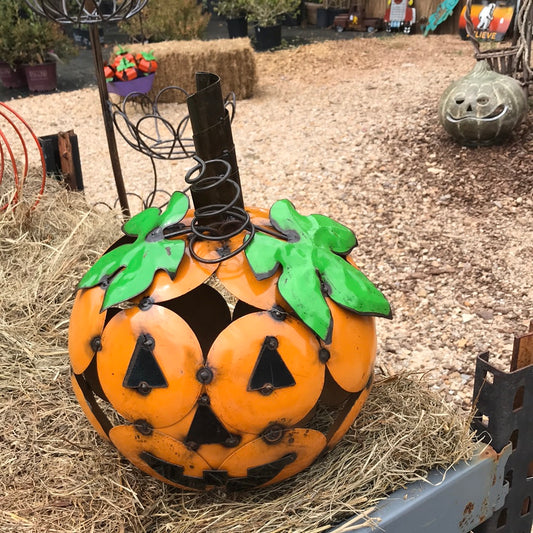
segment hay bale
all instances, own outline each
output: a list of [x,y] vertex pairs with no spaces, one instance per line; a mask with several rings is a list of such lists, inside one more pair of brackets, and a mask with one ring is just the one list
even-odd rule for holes
[[377,376],[376,384],[355,424],[338,446],[304,472],[280,484],[236,495],[217,490],[207,493],[177,490],[149,477],[121,458],[115,448],[99,438],[84,416],[70,386],[67,329],[76,283],[108,245],[119,236],[119,222],[112,211],[97,212],[86,204],[81,193],[66,192],[51,182],[36,211],[23,204],[0,215],[0,353],[0,424],[3,429],[0,439],[0,493],[2,497],[0,523],[3,533],[87,533],[91,532],[124,533],[183,531],[188,533],[241,531],[258,533],[323,531],[353,515],[366,516],[379,499],[409,482],[422,478],[431,467],[448,468],[460,460],[470,458],[474,447],[469,429],[469,417],[460,414],[429,390],[422,376]]
[[[257,81],[255,56],[248,37],[239,39],[224,39],[208,41],[193,40],[189,41],[167,41],[142,45],[123,45],[127,50],[135,54],[142,51],[153,51],[159,65],[149,97],[154,98],[158,91],[169,86],[178,86],[184,89],[188,94],[196,93],[195,80],[195,73],[201,71],[217,74],[221,79],[222,95],[234,92],[237,99],[247,99],[253,96]],[[175,91],[171,91],[162,101],[176,101],[179,96]],[[114,53],[119,49],[115,48]]]

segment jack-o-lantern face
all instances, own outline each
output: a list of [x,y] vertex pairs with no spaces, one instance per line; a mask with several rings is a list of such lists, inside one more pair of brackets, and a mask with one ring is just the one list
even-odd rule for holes
[[492,71],[486,61],[480,61],[469,74],[451,84],[442,95],[439,108],[439,117],[441,123],[448,133],[461,143],[470,146],[490,145],[504,140],[522,120],[527,111],[527,100],[518,82],[512,78]]
[[[188,203],[173,195],[165,214],[154,208],[132,218],[124,227],[125,232],[138,238],[123,240],[109,250],[83,279],[74,306],[69,334],[74,390],[87,417],[100,434],[112,442],[122,454],[143,471],[175,486],[202,490],[222,485],[231,491],[276,483],[309,466],[323,451],[334,446],[356,418],[371,388],[376,345],[374,315],[390,315],[388,302],[344,255],[355,245],[355,237],[347,228],[318,215],[301,217],[288,202],[273,205],[270,220],[264,211],[249,210],[253,224],[268,231],[250,240],[245,249],[225,262],[221,256],[248,240],[246,231],[224,243],[197,242],[191,251],[181,230],[191,219],[186,215]],[[102,403],[110,404],[121,418],[118,424],[112,423]],[[168,228],[180,222],[180,235],[167,238]],[[197,258],[217,259],[221,262],[204,263]],[[226,298],[214,287],[225,287]],[[209,278],[218,278],[215,283],[204,283]]]

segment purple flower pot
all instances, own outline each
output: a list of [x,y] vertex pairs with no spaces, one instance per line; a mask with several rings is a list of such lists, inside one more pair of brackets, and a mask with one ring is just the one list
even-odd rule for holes
[[15,70],[12,69],[9,64],[5,63],[0,63],[0,79],[3,85],[7,88],[23,88],[27,86],[26,78],[24,68],[21,67]]
[[28,87],[32,91],[39,92],[56,90],[57,86],[57,64],[54,62],[45,62],[45,63],[33,65],[25,65],[24,70]]
[[132,93],[136,93],[147,94],[152,87],[155,75],[154,73],[148,75],[139,77],[128,81],[123,81],[107,82],[108,92],[117,94],[123,98]]

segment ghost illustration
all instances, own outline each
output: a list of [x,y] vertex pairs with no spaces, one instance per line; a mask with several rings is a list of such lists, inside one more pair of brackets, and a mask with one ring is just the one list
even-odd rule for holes
[[479,20],[478,24],[476,28],[477,30],[484,31],[488,30],[492,21],[494,12],[496,5],[495,3],[490,3],[483,7],[480,12],[479,16]]

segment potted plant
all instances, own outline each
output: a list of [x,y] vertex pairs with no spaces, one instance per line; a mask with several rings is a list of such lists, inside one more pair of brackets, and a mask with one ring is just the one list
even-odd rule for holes
[[300,5],[300,0],[248,0],[248,19],[255,23],[255,45],[257,50],[265,50],[273,48],[281,44],[281,19],[284,15],[297,13],[296,12]]
[[26,79],[22,65],[25,59],[25,55],[24,51],[14,46],[14,29],[17,23],[19,16],[19,4],[17,0],[2,0],[0,3],[0,80],[5,87],[10,88],[20,88],[26,86]]
[[57,87],[57,80],[56,61],[69,58],[77,53],[77,49],[71,39],[65,35],[60,25],[52,22],[34,13],[23,0],[1,0],[2,15],[7,15],[7,19],[0,15],[0,34],[2,34],[2,44],[0,48],[0,53],[5,61],[14,69],[18,71],[23,70],[29,89],[35,91],[52,90]]
[[220,0],[214,8],[215,12],[226,19],[229,37],[232,38],[244,37],[248,36],[247,9],[247,0]]
[[209,22],[210,14],[202,11],[202,6],[195,0],[150,0],[137,16],[132,17],[118,23],[119,28],[128,35],[133,42],[157,42],[169,40],[192,40],[201,38]]

